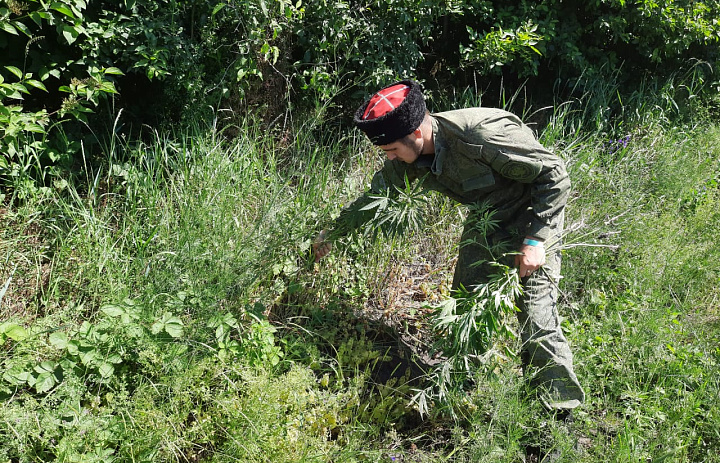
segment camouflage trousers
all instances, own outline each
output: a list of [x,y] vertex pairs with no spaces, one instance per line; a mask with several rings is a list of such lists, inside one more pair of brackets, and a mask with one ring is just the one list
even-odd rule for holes
[[[561,216],[554,226],[554,233],[546,242],[546,264],[528,277],[522,279],[523,294],[517,304],[520,310],[517,315],[522,342],[521,353],[524,375],[545,406],[550,409],[573,409],[584,401],[585,394],[574,372],[572,353],[561,328],[557,305],[561,260],[560,247],[563,225]],[[507,225],[489,234],[481,232],[472,220],[468,220],[463,233],[452,287],[457,288],[461,285],[468,289],[487,281],[489,266],[471,264],[481,261],[495,260],[510,266],[514,266],[514,255],[499,257],[503,249],[517,251],[520,247],[524,236],[517,230],[525,230],[522,218],[517,223]]]

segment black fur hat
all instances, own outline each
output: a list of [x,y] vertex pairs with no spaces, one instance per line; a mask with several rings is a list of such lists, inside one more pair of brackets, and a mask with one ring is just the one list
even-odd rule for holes
[[[403,80],[383,88],[359,107],[354,116],[354,124],[366,134],[375,145],[384,145],[392,143],[411,133],[419,127],[425,117],[426,107],[420,85],[412,80]],[[383,91],[399,85],[408,86],[409,90],[402,101],[395,107],[388,105],[390,110],[376,117],[370,115],[368,106],[379,98],[387,101],[382,93]]]

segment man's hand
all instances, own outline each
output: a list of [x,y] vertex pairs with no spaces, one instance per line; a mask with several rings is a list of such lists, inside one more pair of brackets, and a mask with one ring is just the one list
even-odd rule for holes
[[319,262],[319,260],[323,258],[330,252],[332,248],[332,244],[326,241],[327,235],[327,230],[322,230],[315,239],[312,247],[314,254],[315,258],[315,262]]
[[[529,276],[540,267],[545,264],[545,250],[543,246],[535,246],[527,244],[523,244],[520,249],[521,255],[515,255],[515,266],[519,268],[519,274],[522,279]],[[537,241],[535,238],[528,237],[532,240]]]

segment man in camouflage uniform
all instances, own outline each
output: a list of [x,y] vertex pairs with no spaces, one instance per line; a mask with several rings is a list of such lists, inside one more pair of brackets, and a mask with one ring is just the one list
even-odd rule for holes
[[[563,412],[571,410],[584,402],[584,393],[574,372],[571,351],[561,330],[557,307],[557,286],[560,276],[560,257],[559,246],[562,234],[564,208],[571,187],[563,161],[541,145],[527,126],[511,113],[499,109],[471,108],[432,114],[427,113],[420,86],[412,81],[401,81],[381,90],[359,108],[354,119],[356,125],[388,156],[384,166],[373,178],[371,190],[376,194],[392,185],[402,187],[406,176],[411,181],[425,177],[423,185],[466,205],[486,205],[496,212],[493,218],[499,222],[499,229],[483,236],[471,219],[465,225],[453,282],[454,289],[462,286],[469,289],[487,280],[488,268],[471,264],[481,261],[498,260],[488,249],[501,244],[520,253],[513,257],[523,285],[523,297],[518,301],[524,371],[546,407]],[[330,243],[320,240],[314,247],[317,260],[329,252]],[[357,201],[365,202],[369,193]]]

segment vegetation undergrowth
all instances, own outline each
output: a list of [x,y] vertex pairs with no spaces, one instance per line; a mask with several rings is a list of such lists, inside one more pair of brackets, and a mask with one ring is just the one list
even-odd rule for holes
[[[475,372],[474,383],[456,402],[455,420],[439,412],[422,419],[410,403],[415,388],[414,373],[392,338],[364,315],[369,300],[380,300],[391,285],[410,285],[401,279],[401,268],[423,259],[448,273],[465,211],[432,194],[422,208],[431,219],[424,228],[379,240],[369,235],[351,236],[337,242],[332,255],[315,264],[310,253],[312,238],[362,189],[381,158],[361,137],[315,139],[316,131],[298,129],[290,141],[274,141],[247,123],[233,139],[200,126],[181,134],[156,133],[152,142],[135,144],[116,138],[106,146],[107,164],[93,171],[89,166],[67,183],[6,204],[0,212],[0,461],[523,461],[525,447],[543,441],[561,449],[563,461],[720,461],[720,322],[717,289],[719,255],[713,236],[720,225],[720,129],[700,105],[683,116],[665,87],[626,98],[622,118],[606,123],[602,115],[608,106],[583,100],[558,105],[541,133],[542,141],[565,159],[573,182],[573,196],[567,210],[561,312],[574,351],[578,375],[588,394],[587,403],[575,413],[583,454],[572,451],[572,444],[526,389],[516,360],[501,356]],[[604,89],[594,98],[609,103],[617,89]],[[428,317],[404,317],[407,332],[414,323],[428,323]],[[499,339],[509,352],[518,350],[513,338]],[[425,290],[442,293],[443,282]],[[644,104],[625,108],[628,100]]]

